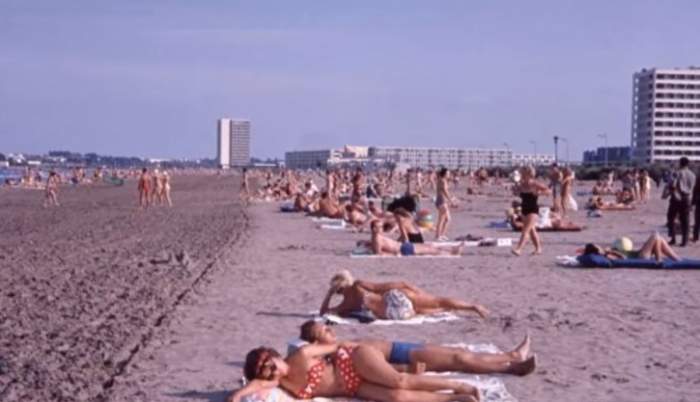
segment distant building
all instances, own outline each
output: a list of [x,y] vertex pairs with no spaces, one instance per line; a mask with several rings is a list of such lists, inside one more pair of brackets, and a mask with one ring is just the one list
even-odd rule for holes
[[482,167],[509,166],[512,162],[512,151],[507,149],[455,148],[430,148],[408,147],[374,147],[370,147],[368,156],[372,159],[382,159],[397,164],[405,164],[412,167],[429,168],[445,167],[451,169],[474,169]]
[[588,165],[605,165],[607,161],[607,165],[624,165],[630,163],[631,159],[631,147],[627,146],[614,146],[612,147],[599,147],[595,150],[591,150],[583,152],[583,164]]
[[217,125],[217,164],[222,168],[249,166],[250,162],[250,148],[251,126],[250,121],[246,120],[223,118],[218,120]]
[[633,83],[632,118],[631,137],[632,159],[639,163],[649,163],[661,161],[675,161],[683,155],[692,160],[700,160],[700,68],[692,67],[685,69],[644,69],[634,74]]
[[550,165],[555,162],[555,156],[551,154],[536,154],[514,153],[512,156],[512,165],[517,166],[539,166]]
[[340,149],[311,150],[295,151],[285,152],[285,166],[294,169],[305,169],[324,168],[345,164],[360,164],[369,162],[368,153],[368,147],[347,145]]
[[305,150],[285,152],[285,163],[287,167],[294,169],[326,168],[331,166],[360,164],[376,166],[390,164],[397,166],[429,168],[445,167],[451,169],[475,169],[483,167],[507,167],[515,165],[539,165],[550,164],[554,162],[554,156],[546,154],[531,155],[527,154],[514,154],[510,149],[452,148],[387,147],[371,146],[346,146],[339,149]]

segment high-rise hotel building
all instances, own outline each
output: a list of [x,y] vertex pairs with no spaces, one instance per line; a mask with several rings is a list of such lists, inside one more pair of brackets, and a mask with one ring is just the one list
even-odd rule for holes
[[640,163],[647,163],[669,161],[676,161],[683,155],[692,160],[700,160],[700,68],[692,67],[685,69],[645,69],[634,74],[631,144],[633,161]]
[[218,120],[217,125],[217,160],[219,167],[223,168],[248,166],[250,162],[250,143],[251,125],[249,120],[223,118]]

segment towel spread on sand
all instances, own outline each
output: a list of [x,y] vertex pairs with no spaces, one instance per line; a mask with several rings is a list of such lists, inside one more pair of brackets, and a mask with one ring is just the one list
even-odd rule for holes
[[[501,379],[495,376],[475,375],[461,373],[449,372],[439,373],[429,372],[425,375],[434,375],[446,377],[453,380],[463,382],[478,387],[481,393],[481,402],[517,402],[517,399],[510,394]],[[243,398],[242,402],[299,402],[301,401],[291,396],[279,388],[275,388],[269,390],[261,391],[255,394]],[[464,343],[445,345],[445,346],[466,348],[473,352],[497,353],[501,351],[495,345],[489,344],[483,344],[469,345]],[[323,398],[319,397],[313,399],[314,402],[371,402],[354,398]]]
[[[370,325],[417,325],[451,321],[458,320],[459,316],[453,313],[447,312],[439,313],[428,315],[418,315],[406,320],[390,320],[378,319],[371,322]],[[356,324],[360,323],[358,319],[341,317],[333,314],[325,314],[321,319],[335,324],[342,325]]]
[[[436,242],[431,242],[425,243],[438,247],[443,247],[445,248],[458,246],[461,244],[465,247],[511,247],[513,243],[513,238],[485,238],[478,241],[468,241],[460,242],[456,241]],[[413,255],[409,256],[395,255],[377,255],[372,252],[372,250],[364,246],[358,246],[350,252],[350,257],[355,258],[399,258],[403,257],[416,258],[458,258],[462,255],[440,254],[442,255]]]

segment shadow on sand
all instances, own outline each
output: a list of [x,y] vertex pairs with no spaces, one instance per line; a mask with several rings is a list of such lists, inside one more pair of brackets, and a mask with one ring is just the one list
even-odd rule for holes
[[231,392],[231,390],[209,391],[197,391],[196,390],[183,392],[173,393],[166,394],[169,396],[192,399],[205,400],[211,402],[225,402],[227,397]]
[[256,315],[275,317],[300,318],[307,319],[313,319],[316,315],[309,313],[293,313],[277,312],[261,311],[256,313]]

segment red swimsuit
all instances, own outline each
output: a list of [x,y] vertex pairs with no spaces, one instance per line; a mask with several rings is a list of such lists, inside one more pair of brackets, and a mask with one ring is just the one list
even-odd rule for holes
[[[335,367],[339,371],[344,383],[345,390],[349,396],[354,396],[362,382],[361,378],[357,373],[353,365],[351,356],[354,348],[340,347],[336,353],[334,361]],[[307,385],[295,394],[302,399],[311,399],[317,386],[319,385],[325,368],[325,362],[322,360],[311,367],[307,373]]]

